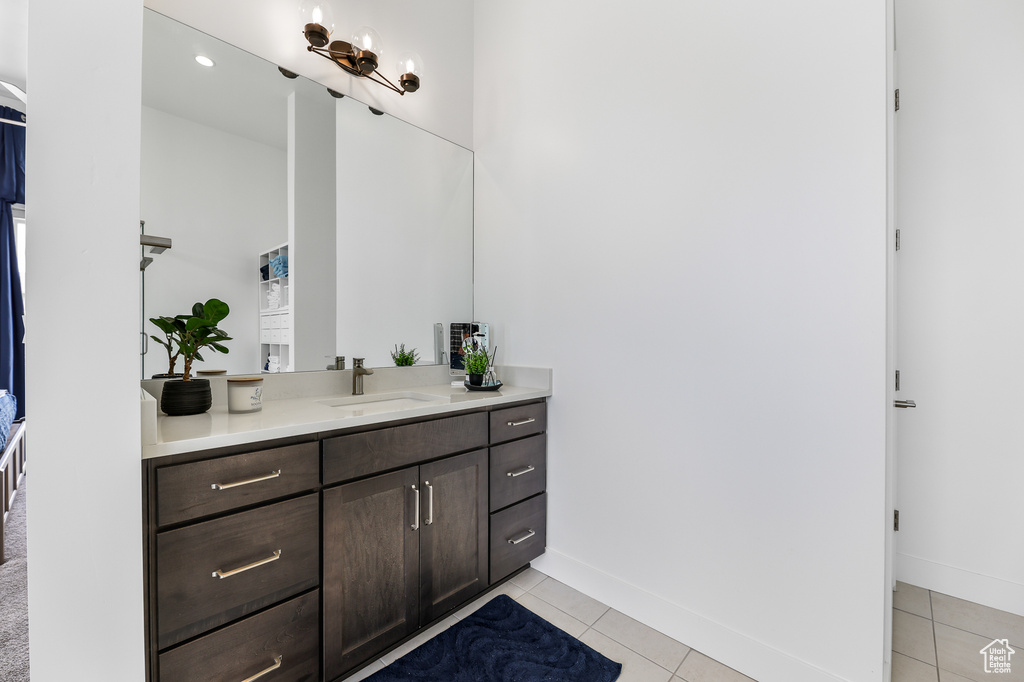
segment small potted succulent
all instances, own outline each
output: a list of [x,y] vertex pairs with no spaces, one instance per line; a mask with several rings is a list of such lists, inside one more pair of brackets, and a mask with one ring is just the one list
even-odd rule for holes
[[391,356],[396,366],[413,366],[419,359],[419,357],[416,349],[406,350],[403,342],[403,344],[395,346],[395,350],[391,352]]
[[[205,304],[196,302],[190,315],[167,316],[149,319],[166,335],[168,343],[164,344],[159,338],[151,337],[168,347],[168,353],[174,363],[179,355],[184,361],[184,370],[181,379],[164,381],[160,404],[161,410],[170,416],[199,414],[209,409],[212,404],[212,397],[209,379],[196,379],[191,377],[192,365],[195,360],[203,361],[200,349],[207,348],[224,354],[230,351],[221,343],[232,339],[216,325],[229,314],[229,305],[217,299],[210,299]],[[172,356],[170,346],[172,342],[177,352]]]
[[468,376],[470,385],[475,386],[481,386],[483,383],[483,377],[489,370],[492,360],[486,349],[482,345],[475,348],[466,350],[463,359],[464,366]]

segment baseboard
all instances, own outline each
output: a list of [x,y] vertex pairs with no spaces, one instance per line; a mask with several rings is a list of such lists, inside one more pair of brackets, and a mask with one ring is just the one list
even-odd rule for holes
[[895,561],[895,577],[899,581],[1022,616],[1024,616],[1024,584],[1018,583],[909,555],[896,552]]
[[840,678],[793,656],[703,617],[634,585],[628,583],[549,548],[544,555],[533,561],[533,566],[542,572],[597,599],[623,613],[760,682],[846,682]]

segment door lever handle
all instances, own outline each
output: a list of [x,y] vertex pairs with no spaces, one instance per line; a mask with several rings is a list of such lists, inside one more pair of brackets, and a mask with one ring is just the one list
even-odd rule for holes
[[916,403],[912,400],[894,400],[894,406],[898,408],[916,408]]

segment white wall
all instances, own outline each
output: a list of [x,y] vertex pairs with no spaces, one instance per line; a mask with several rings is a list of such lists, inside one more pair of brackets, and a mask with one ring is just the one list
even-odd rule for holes
[[[138,333],[138,263],[141,5],[133,0],[99,0],[87,3],[59,0],[33,4],[28,28],[32,115],[27,138],[28,274],[26,330],[31,493],[29,500],[29,629],[33,682],[142,680],[144,671]],[[54,50],[54,36],[60,36],[60,50]],[[113,44],[121,58],[110,59]]]
[[[145,333],[162,336],[148,318],[190,312],[193,304],[215,297],[228,303],[232,311],[220,326],[232,337],[228,354],[204,352],[205,362],[194,363],[193,370],[224,369],[233,374],[258,372],[261,365],[258,310],[259,254],[288,240],[286,151],[153,109],[142,107],[141,214],[148,234],[172,238],[172,248],[156,255],[145,273]],[[168,371],[165,348],[150,340],[144,377]],[[183,361],[179,358],[176,370],[183,371]]]
[[338,222],[337,353],[348,358],[365,357],[367,367],[394,366],[390,354],[396,344],[405,344],[407,351],[416,348],[422,365],[434,362],[434,323],[472,320],[473,309],[473,169],[471,152],[388,116],[373,116],[366,107],[345,98],[338,106],[337,153],[340,183],[337,190]]
[[294,92],[288,99],[289,257],[289,282],[294,324],[293,367],[296,371],[323,370],[334,361],[336,344],[337,288],[336,240],[337,228],[335,195],[338,191],[335,146],[335,100],[325,107],[321,101],[315,102]]
[[901,395],[917,400],[918,408],[900,415],[898,497],[902,525],[897,538],[897,579],[1024,615],[1024,545],[1019,540],[1020,482],[1024,477],[1020,415],[1024,408],[1019,379],[1024,373],[1020,293],[1024,288],[1024,210],[1019,193],[1024,181],[1024,136],[1019,119],[1024,106],[1024,42],[1024,5],[1015,0],[996,0],[980,3],[958,0],[899,0],[897,17],[901,103],[899,126],[900,328]]
[[349,40],[352,33],[362,25],[370,25],[380,33],[384,44],[380,69],[393,82],[397,77],[394,63],[401,52],[411,50],[420,53],[426,67],[420,91],[402,96],[361,79],[353,79],[325,59],[309,54],[301,32],[304,22],[298,11],[299,2],[281,2],[277,0],[219,0],[213,8],[208,0],[145,0],[145,6],[206,32],[393,115],[465,146],[471,146],[473,115],[473,21],[474,3],[470,0],[436,0],[426,3],[415,0],[394,0],[384,3],[373,0],[351,0],[333,3],[337,28],[335,38]]
[[[734,0],[714,3],[668,3],[644,0],[599,12],[589,2],[477,3],[475,28],[476,318],[492,322],[506,363],[554,367],[549,439],[549,549],[538,567],[762,682],[818,680],[878,681],[883,679],[886,337],[886,3]],[[523,68],[541,55],[551,68]]]

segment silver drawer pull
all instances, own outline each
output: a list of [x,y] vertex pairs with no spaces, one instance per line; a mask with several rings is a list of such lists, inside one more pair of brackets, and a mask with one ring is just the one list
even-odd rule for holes
[[283,552],[279,549],[274,552],[272,556],[265,558],[241,567],[232,570],[226,571],[217,570],[212,573],[212,577],[223,579],[255,568],[272,562],[278,560]]
[[433,522],[434,511],[433,510],[433,487],[428,481],[424,481],[424,485],[427,491],[427,515],[423,525],[431,525]]
[[411,526],[411,531],[417,531],[420,526],[420,491],[418,490],[416,485],[412,485],[411,489],[414,494],[414,520]]
[[284,657],[279,655],[273,660],[275,660],[274,664],[260,672],[241,681],[243,682],[253,682],[259,678],[281,667],[283,658]]
[[520,421],[511,421],[507,422],[507,426],[512,427],[528,424],[535,422],[535,418],[530,418]]
[[215,490],[224,490],[236,487],[264,481],[276,478],[280,476],[283,471],[279,469],[268,474],[231,483],[221,484],[216,483],[211,485],[211,488]]
[[523,468],[512,472],[507,472],[507,477],[516,477],[535,471],[535,467],[531,465],[527,465]]
[[521,536],[517,538],[509,539],[507,543],[514,545],[520,544],[522,542],[531,538],[537,534],[533,529],[529,529]]

